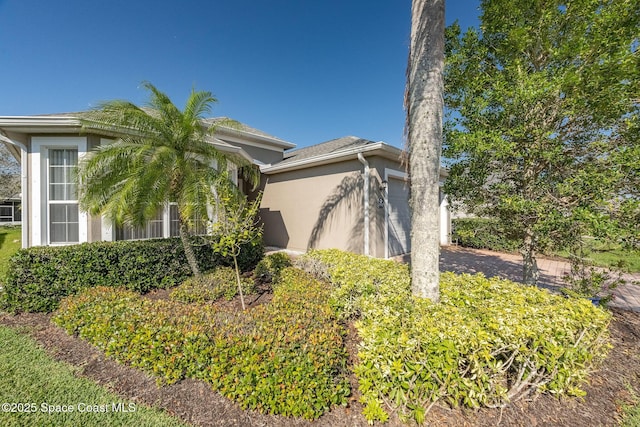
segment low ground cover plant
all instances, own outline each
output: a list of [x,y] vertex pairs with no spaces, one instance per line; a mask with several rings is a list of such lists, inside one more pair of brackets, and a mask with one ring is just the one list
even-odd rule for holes
[[[96,286],[123,287],[143,293],[156,288],[168,288],[182,282],[192,274],[179,238],[135,241],[100,242],[58,247],[34,247],[17,251],[10,259],[3,289],[0,293],[0,308],[14,312],[49,312],[56,309],[61,298],[74,294],[83,289]],[[214,254],[206,244],[194,247],[202,271],[209,271],[219,265],[231,265],[233,260]],[[247,243],[238,261],[243,272],[252,268],[263,256],[262,240]]]
[[[215,301],[223,297],[230,301],[237,295],[238,291],[236,280],[236,273],[234,269],[230,267],[221,266],[216,268],[213,272],[204,274],[197,277],[192,276],[188,278],[180,285],[171,291],[170,295],[171,299],[185,303]],[[243,291],[245,295],[256,292],[253,280],[243,277],[241,280]]]
[[254,276],[259,280],[271,283],[275,283],[279,281],[282,270],[293,265],[291,259],[286,253],[281,252],[277,252],[268,255],[258,262],[254,271]]
[[238,313],[219,309],[209,304],[186,304],[175,301],[153,300],[141,297],[138,293],[119,288],[95,287],[64,299],[52,321],[102,349],[107,355],[156,375],[162,382],[171,383],[187,377],[204,380],[224,395],[238,402],[244,407],[266,412],[312,419],[318,417],[333,405],[344,404],[350,391],[346,375],[346,353],[343,343],[344,331],[327,302],[330,291],[328,285],[297,269],[285,269],[275,289],[271,303]]
[[408,268],[404,265],[333,250],[311,251],[301,259],[301,265],[329,279],[334,287],[331,298],[332,306],[341,311],[343,316],[357,319],[356,326],[361,339],[358,356],[360,361],[355,367],[367,419],[385,421],[390,410],[398,410],[405,417],[422,422],[431,405],[440,400],[454,406],[499,407],[535,392],[571,395],[582,395],[581,386],[593,364],[603,359],[607,352],[609,313],[592,305],[588,300],[574,298],[568,299],[534,287],[527,287],[499,279],[488,279],[481,275],[456,275],[448,272],[441,276],[441,304],[411,297]]

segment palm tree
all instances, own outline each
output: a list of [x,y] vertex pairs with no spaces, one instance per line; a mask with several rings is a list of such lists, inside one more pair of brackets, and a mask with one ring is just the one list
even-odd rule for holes
[[444,42],[445,10],[444,0],[412,0],[411,40],[407,76],[407,93],[405,99],[405,105],[407,112],[407,123],[409,163],[409,171],[411,182],[411,267],[412,293],[417,296],[428,298],[435,302],[439,301],[439,178],[442,137],[443,95]]
[[[190,267],[194,275],[200,274],[190,237],[195,218],[208,219],[207,208],[216,205],[215,189],[230,185],[227,170],[228,161],[241,166],[249,166],[246,160],[219,151],[208,141],[216,130],[216,126],[205,126],[202,121],[204,115],[211,112],[211,105],[217,101],[210,92],[192,90],[183,111],[179,110],[166,95],[149,83],[142,84],[151,94],[146,108],[142,108],[130,102],[117,100],[105,102],[81,117],[84,132],[98,132],[119,138],[115,142],[100,147],[89,155],[79,166],[78,174],[80,183],[80,207],[92,215],[102,214],[119,225],[142,226],[167,204],[172,202],[177,204],[180,221],[180,235]],[[249,179],[256,183],[258,175],[253,167],[241,167]]]

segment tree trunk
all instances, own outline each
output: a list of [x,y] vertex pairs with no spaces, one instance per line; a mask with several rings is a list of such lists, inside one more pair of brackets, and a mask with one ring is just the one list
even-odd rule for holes
[[187,260],[194,276],[200,276],[201,274],[198,266],[196,257],[189,239],[190,234],[186,225],[180,219],[180,236],[183,246]]
[[242,309],[245,310],[245,304],[244,299],[241,282],[239,272],[238,264],[236,255],[234,253],[233,257],[236,275],[237,283],[241,301]]
[[407,123],[409,162],[409,170],[411,182],[411,269],[412,293],[417,296],[431,299],[435,302],[439,302],[439,177],[442,140],[443,104],[443,88],[445,7],[444,0],[412,0],[412,17],[411,42],[407,75],[408,80],[405,101],[407,112]]
[[521,253],[523,257],[523,283],[531,285],[536,285],[539,277],[539,271],[537,265],[534,237],[532,232],[530,230],[526,230]]

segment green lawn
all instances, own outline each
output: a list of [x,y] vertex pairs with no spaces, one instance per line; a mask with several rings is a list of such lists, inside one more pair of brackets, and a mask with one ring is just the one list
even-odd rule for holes
[[624,420],[623,427],[640,427],[640,403],[636,406],[628,409],[628,411]]
[[0,226],[0,277],[2,277],[6,270],[9,257],[19,249],[21,248],[21,226]]
[[640,427],[640,398],[631,388],[630,391],[633,398],[633,403],[629,405],[623,405],[624,414],[624,418],[622,424],[623,427]]
[[86,379],[74,376],[74,367],[52,360],[32,339],[9,328],[0,326],[0,364],[2,371],[0,378],[0,426],[104,426],[184,426],[186,425],[158,410],[129,402]]
[[[632,251],[624,250],[618,245],[599,241],[593,238],[591,241],[587,241],[587,258],[593,261],[596,265],[603,266],[617,266],[621,261],[624,265],[624,269],[630,272],[640,272],[640,251]],[[568,258],[569,254],[567,251],[562,251],[556,254],[562,257]]]

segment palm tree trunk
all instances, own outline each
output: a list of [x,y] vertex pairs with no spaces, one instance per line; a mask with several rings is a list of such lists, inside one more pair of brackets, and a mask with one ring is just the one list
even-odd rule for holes
[[186,225],[180,219],[180,236],[183,246],[187,260],[194,276],[200,276],[201,274],[200,269],[199,271],[197,260],[190,241],[189,240],[190,233]]
[[409,165],[411,184],[411,269],[412,293],[417,296],[431,299],[435,302],[439,301],[439,177],[442,140],[444,47],[444,0],[412,0],[411,50],[409,55],[407,93],[406,99]]

